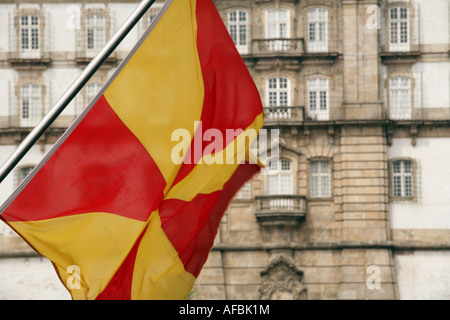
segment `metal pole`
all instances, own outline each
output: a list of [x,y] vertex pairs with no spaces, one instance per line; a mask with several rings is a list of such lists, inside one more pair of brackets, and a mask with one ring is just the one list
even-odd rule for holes
[[66,107],[103,63],[115,49],[156,0],[142,0],[140,4],[98,54],[87,66],[75,81],[61,97],[35,128],[31,131],[14,152],[5,162],[0,169],[0,184],[23,157],[31,148],[45,131]]

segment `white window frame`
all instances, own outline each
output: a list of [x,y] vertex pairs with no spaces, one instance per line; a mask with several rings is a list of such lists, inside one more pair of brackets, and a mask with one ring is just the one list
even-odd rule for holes
[[156,17],[163,6],[163,3],[154,3],[150,9],[149,8],[148,15],[148,26],[151,24]]
[[320,7],[315,7],[317,8],[312,8],[307,11],[307,48],[308,52],[328,52],[328,10],[324,8]]
[[[141,38],[156,18],[164,4],[164,3],[159,2],[155,2],[152,6],[145,14],[140,21],[137,32],[138,39]],[[105,16],[107,15],[107,12],[104,12]]]
[[41,22],[39,17],[35,15],[23,15],[19,17],[19,44],[20,54],[21,58],[40,58],[40,24]]
[[414,164],[412,160],[393,160],[391,163],[391,188],[392,186],[391,194],[393,198],[414,198]]
[[103,84],[95,82],[96,83],[91,83],[86,85],[85,92],[85,107],[94,99],[102,88],[103,86]]
[[[266,39],[277,39],[290,38],[290,10],[285,8],[278,9],[272,9],[266,10],[265,15],[265,27]],[[284,51],[289,49],[289,44],[288,40],[274,40],[269,42],[267,47],[269,51]]]
[[38,123],[41,118],[42,114],[42,88],[40,85],[30,84],[25,84],[20,86],[20,125],[23,127],[34,127]]
[[310,184],[309,189],[310,198],[331,198],[331,162],[328,160],[311,160],[310,163]]
[[291,85],[289,77],[270,77],[266,82],[267,102],[267,106],[271,107],[276,106],[291,106]]
[[85,47],[87,51],[97,52],[103,48],[106,42],[106,18],[103,14],[94,13],[85,16]]
[[228,12],[227,18],[228,22],[228,30],[231,37],[239,53],[244,54],[248,53],[248,46],[249,38],[248,40],[249,32],[248,32],[249,28],[248,24],[249,18],[248,12],[244,10],[235,10]]
[[402,6],[398,7],[390,8],[388,11],[388,22],[389,32],[388,36],[389,40],[389,50],[392,52],[410,51],[410,39],[411,35],[410,30],[410,12],[409,8]]
[[390,119],[399,120],[406,120],[411,119],[411,79],[408,77],[398,76],[400,77],[394,77],[389,80],[389,93]]
[[322,77],[309,78],[307,82],[308,83],[307,88],[308,92],[307,96],[308,110],[308,114],[312,119],[325,121],[329,120],[329,109],[330,104],[329,93],[329,79]]
[[151,12],[148,17],[148,25],[152,25],[151,24],[156,17],[157,16],[157,12]]
[[14,179],[14,187],[17,188],[20,184],[31,172],[34,168],[36,166],[32,165],[27,165],[19,167],[15,170]]
[[294,191],[293,178],[292,161],[288,159],[271,159],[268,164],[267,187],[267,195],[292,195]]

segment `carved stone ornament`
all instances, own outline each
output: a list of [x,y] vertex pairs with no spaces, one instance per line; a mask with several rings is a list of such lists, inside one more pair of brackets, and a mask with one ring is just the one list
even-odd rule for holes
[[290,259],[283,256],[279,256],[271,262],[269,264],[262,272],[261,270],[262,285],[259,291],[261,300],[306,300],[307,296],[307,291],[305,287],[302,283],[303,271],[299,270]]

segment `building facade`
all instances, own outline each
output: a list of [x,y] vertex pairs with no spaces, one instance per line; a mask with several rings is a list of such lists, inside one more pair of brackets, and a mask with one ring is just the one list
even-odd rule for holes
[[[243,186],[230,204],[222,220],[214,246],[190,296],[196,299],[450,299],[450,276],[446,270],[450,262],[450,189],[446,183],[450,176],[450,0],[339,0],[215,0],[215,4],[260,92],[265,114],[265,126],[271,145],[266,169]],[[0,31],[0,55],[0,162],[5,160],[136,6],[137,1],[15,1],[1,0],[0,5]],[[6,226],[0,228],[0,298],[69,298],[46,260],[36,255]],[[0,200],[4,201],[100,89],[152,20],[160,7],[158,3],[141,21],[12,173],[0,186]]]

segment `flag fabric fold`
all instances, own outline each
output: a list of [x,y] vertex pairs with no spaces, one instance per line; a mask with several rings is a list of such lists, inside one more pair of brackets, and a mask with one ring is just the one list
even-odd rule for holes
[[[259,164],[249,162],[249,146],[236,143],[250,132],[257,132],[263,125],[262,105],[254,83],[211,0],[173,0],[167,2],[148,31],[86,111],[62,138],[14,196],[0,217],[20,235],[38,252],[51,260],[61,280],[75,299],[186,299],[210,252],[222,217],[231,199],[244,182],[260,170]],[[191,138],[182,141],[184,162],[179,163],[173,159],[173,148],[180,141],[173,141],[173,133],[180,128]],[[232,139],[217,140],[219,136],[226,137],[229,132],[235,133]],[[77,266],[79,274],[69,272],[71,266]],[[68,285],[68,281],[75,281],[79,286]],[[250,143],[256,138],[249,135]]]

